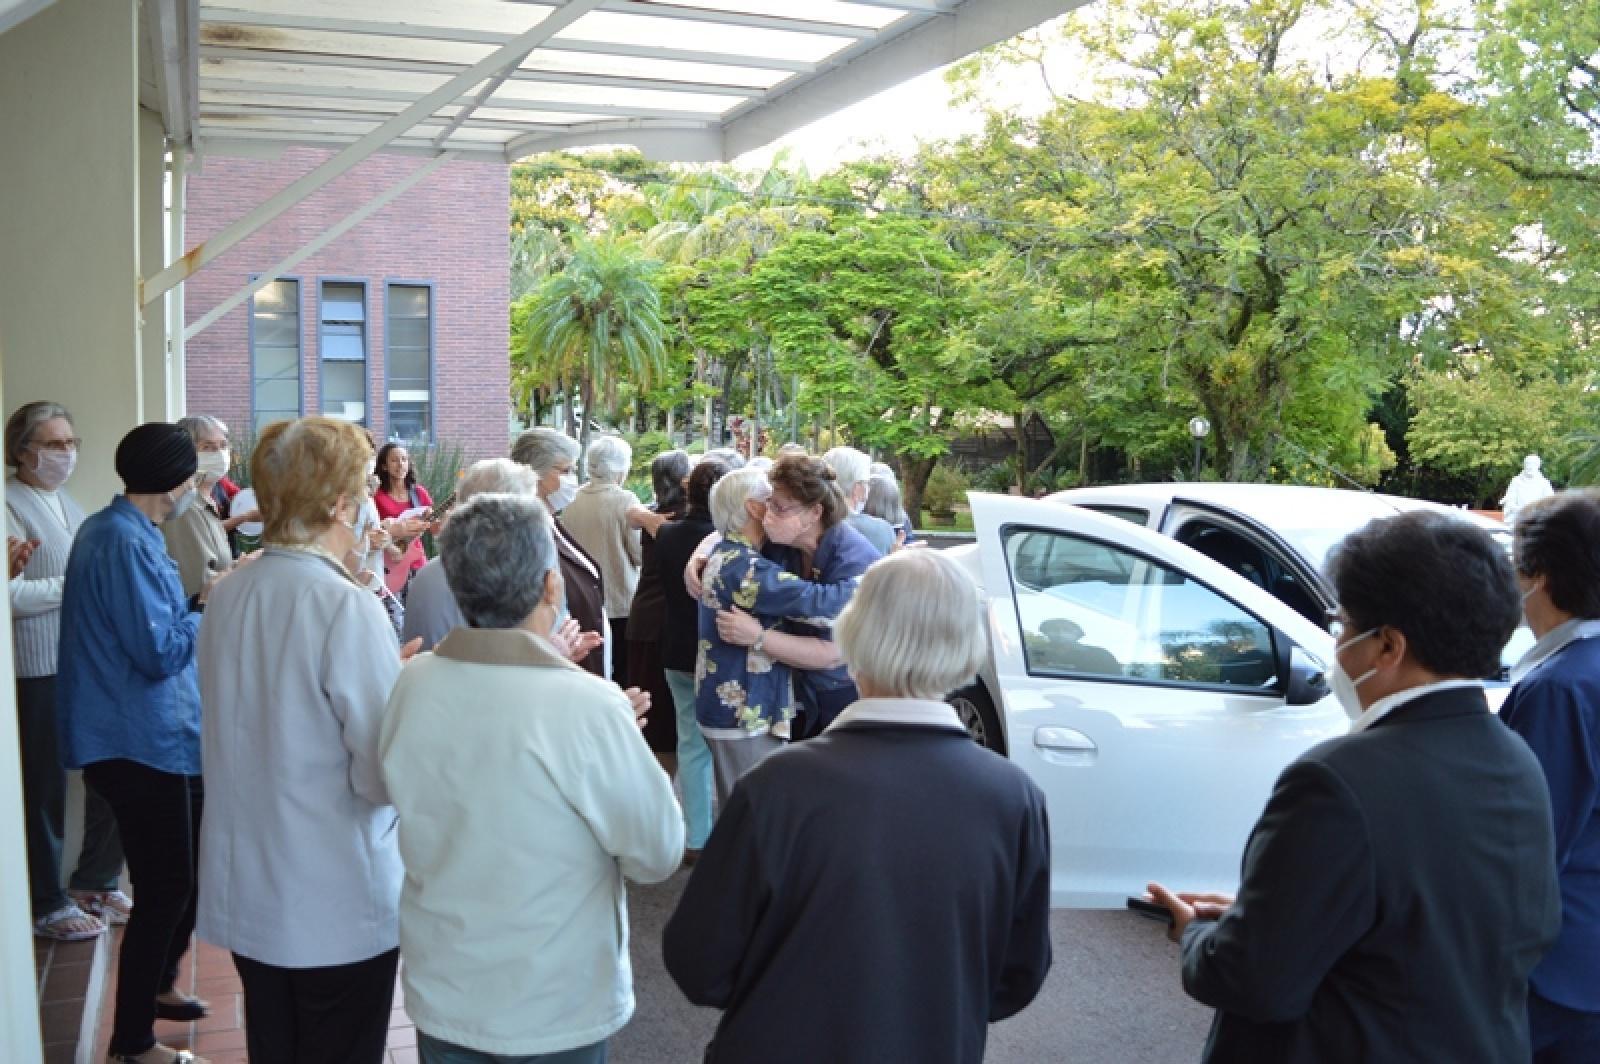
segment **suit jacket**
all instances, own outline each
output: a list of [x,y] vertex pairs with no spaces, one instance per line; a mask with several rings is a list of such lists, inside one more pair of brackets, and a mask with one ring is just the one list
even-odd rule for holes
[[836,725],[821,737],[774,753],[741,779],[717,822],[663,936],[665,967],[691,1002],[726,1010],[705,1060],[710,1064],[981,1064],[988,1024],[1018,1012],[1035,996],[1049,968],[1049,842],[1043,794],[1015,765],[973,743],[952,716],[949,727],[863,722]]
[[1562,928],[1555,946],[1533,972],[1532,985],[1542,997],[1568,1008],[1600,1013],[1600,637],[1574,641],[1539,666],[1514,688],[1501,710],[1505,723],[1526,740],[1542,764],[1550,793],[1555,835],[1555,859],[1562,898]]
[[1192,923],[1183,936],[1183,981],[1191,996],[1218,1009],[1203,1060],[1217,1062],[1433,1062],[1508,1064],[1531,1059],[1526,1009],[1528,975],[1555,938],[1560,920],[1549,802],[1537,761],[1527,746],[1489,712],[1482,691],[1466,687],[1429,693],[1400,706],[1369,729],[1317,745],[1282,773],[1248,843],[1238,900],[1219,921]]
[[[555,524],[557,530],[556,539],[559,563],[565,594],[567,610],[579,623],[582,631],[597,632],[608,640],[612,637],[604,612],[604,586],[599,565],[570,536],[558,519]],[[600,678],[606,679],[606,656],[603,646],[594,648],[578,665]]]

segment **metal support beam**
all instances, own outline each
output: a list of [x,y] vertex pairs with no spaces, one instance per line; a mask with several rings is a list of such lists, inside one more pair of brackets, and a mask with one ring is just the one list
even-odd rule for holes
[[[602,6],[604,11],[622,14],[684,20],[721,25],[805,33],[856,39],[871,38],[876,31],[866,26],[812,19],[803,14],[789,15],[768,15],[681,5],[659,0],[605,0]],[[804,4],[793,4],[794,10],[804,11]]]
[[[185,312],[184,305],[185,288],[180,285],[166,293],[166,352],[167,410],[179,416],[186,412],[186,357],[184,323]],[[173,138],[170,142],[171,163],[167,178],[169,191],[166,247],[169,258],[178,254],[185,245],[186,184],[187,178],[187,149]]]
[[153,73],[157,84],[163,120],[167,132],[180,150],[186,150],[191,138],[193,112],[190,107],[191,97],[189,90],[196,64],[185,61],[194,55],[187,50],[188,34],[181,21],[180,6],[188,7],[184,0],[156,0],[145,5],[146,21],[150,37]]
[[438,155],[368,202],[292,254],[273,264],[246,287],[223,301],[184,330],[181,337],[186,341],[210,326],[253,296],[258,291],[356,226],[415,186],[446,162],[457,157],[451,151]]
[[371,131],[204,243],[189,250],[184,256],[141,284],[140,306],[148,306],[156,298],[323,186],[338,177],[437,110],[508,64],[514,66],[537,46],[596,8],[603,0],[572,0],[536,25],[406,108],[403,112]]

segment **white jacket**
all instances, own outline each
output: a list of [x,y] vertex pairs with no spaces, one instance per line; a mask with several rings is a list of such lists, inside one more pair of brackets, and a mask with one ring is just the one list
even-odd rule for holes
[[400,816],[400,846],[405,869],[400,925],[406,1007],[419,1029],[436,1038],[483,1052],[516,1056],[552,1053],[604,1040],[626,1023],[634,1007],[628,951],[624,876],[645,883],[663,880],[679,867],[685,828],[669,782],[638,731],[630,705],[619,689],[560,658],[547,644],[525,631],[458,628],[406,665],[391,697],[380,740],[384,780]]
[[265,964],[295,968],[332,966],[369,959],[398,945],[398,901],[401,873],[393,808],[389,806],[377,758],[379,722],[401,664],[393,629],[379,600],[322,557],[270,549],[216,586],[200,628],[198,658],[202,704],[202,771],[206,795],[201,831],[197,929],[202,939]]

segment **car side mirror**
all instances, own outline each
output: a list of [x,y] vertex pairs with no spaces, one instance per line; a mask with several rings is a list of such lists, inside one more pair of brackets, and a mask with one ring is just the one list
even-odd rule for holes
[[1285,704],[1293,706],[1311,705],[1320,701],[1330,693],[1325,667],[1299,646],[1291,647],[1285,693]]

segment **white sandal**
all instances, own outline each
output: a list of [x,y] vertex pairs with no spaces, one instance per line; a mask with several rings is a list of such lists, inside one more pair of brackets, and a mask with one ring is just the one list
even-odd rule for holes
[[188,1050],[175,1049],[158,1042],[150,1049],[136,1055],[109,1053],[108,1057],[109,1064],[210,1064],[208,1058],[199,1057]]
[[98,918],[109,927],[125,925],[132,913],[133,900],[121,890],[114,888],[106,891],[83,891],[69,890],[68,894],[84,911]]
[[34,921],[33,931],[36,936],[63,942],[75,942],[95,938],[105,933],[107,925],[94,915],[87,913],[75,903],[70,904]]

